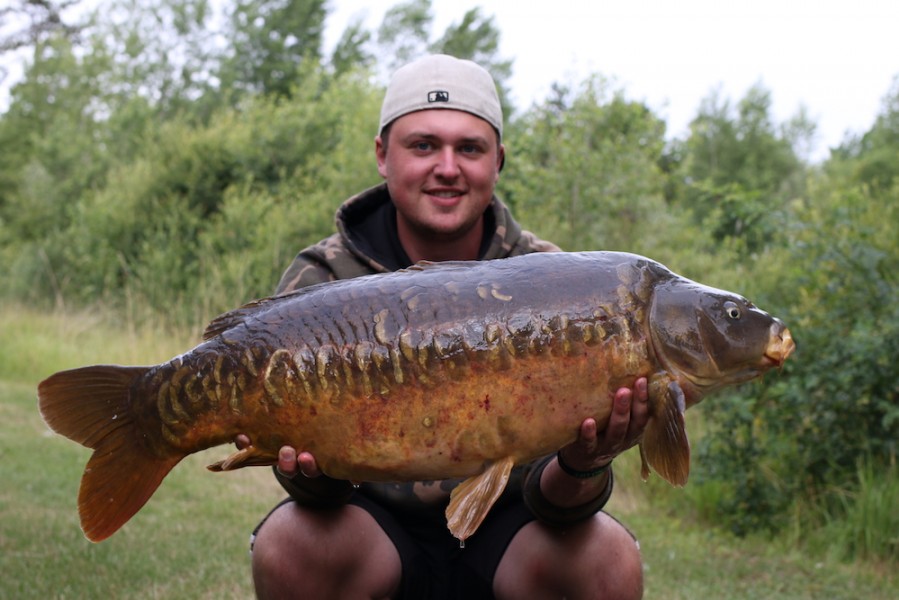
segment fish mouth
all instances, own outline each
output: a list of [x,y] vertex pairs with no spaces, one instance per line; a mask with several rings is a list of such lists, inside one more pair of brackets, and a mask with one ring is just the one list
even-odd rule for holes
[[772,324],[770,340],[764,355],[763,360],[767,366],[774,367],[782,367],[786,359],[792,354],[796,347],[796,345],[788,328],[779,323]]

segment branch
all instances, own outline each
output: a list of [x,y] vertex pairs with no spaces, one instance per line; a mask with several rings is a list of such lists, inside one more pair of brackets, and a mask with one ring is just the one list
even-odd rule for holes
[[21,0],[17,6],[11,6],[0,9],[0,22],[4,25],[11,22],[17,22],[21,24],[17,29],[9,33],[3,33],[0,39],[0,54],[35,45],[41,41],[49,38],[56,34],[60,34],[75,42],[79,41],[80,33],[84,26],[68,24],[64,22],[62,13],[83,0],[60,0],[56,2],[49,0]]

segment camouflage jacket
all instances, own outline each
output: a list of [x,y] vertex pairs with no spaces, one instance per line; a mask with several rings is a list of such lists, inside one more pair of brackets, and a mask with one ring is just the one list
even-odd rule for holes
[[[396,234],[395,211],[384,183],[350,198],[338,209],[336,217],[337,233],[301,251],[283,275],[275,293],[281,294],[318,283],[390,271],[410,266],[411,262],[403,251]],[[377,499],[382,505],[391,506],[407,517],[444,526],[444,510],[450,492],[461,480],[395,484],[363,483],[357,492]],[[541,251],[559,251],[558,247],[522,229],[502,202],[495,196],[484,216],[487,220],[480,255],[481,260],[503,258]],[[560,511],[546,502],[539,490],[539,475],[551,456],[524,467],[514,469],[508,485],[497,506],[524,494],[524,500],[539,519],[551,523],[565,524],[590,516],[602,508],[611,493],[611,479],[606,491],[594,502],[575,511]],[[347,501],[356,490],[350,483],[323,477],[311,479],[301,476],[286,478],[275,470],[276,476],[283,487],[298,503],[314,507],[328,507]]]
[[[410,262],[403,251],[396,236],[395,211],[384,183],[350,198],[337,210],[336,221],[337,233],[301,251],[283,275],[276,292],[283,293],[321,282],[391,271],[410,266]],[[495,196],[485,215],[487,221],[486,236],[481,248],[481,260],[504,258],[541,251],[559,251],[558,247],[522,229],[502,202]]]

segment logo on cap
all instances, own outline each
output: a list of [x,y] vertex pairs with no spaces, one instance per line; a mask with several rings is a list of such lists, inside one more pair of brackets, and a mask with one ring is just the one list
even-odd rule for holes
[[449,92],[445,91],[436,90],[428,93],[428,103],[441,102],[449,102]]

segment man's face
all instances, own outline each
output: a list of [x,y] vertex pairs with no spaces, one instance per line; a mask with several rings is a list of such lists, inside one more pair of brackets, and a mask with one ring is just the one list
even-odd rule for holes
[[495,130],[484,120],[463,111],[436,109],[410,113],[395,120],[390,127],[386,147],[380,137],[375,140],[379,172],[385,179],[397,209],[400,229],[408,228],[418,236],[428,236],[435,241],[455,241],[468,234],[479,222],[492,197],[497,180],[504,150],[498,143]]

